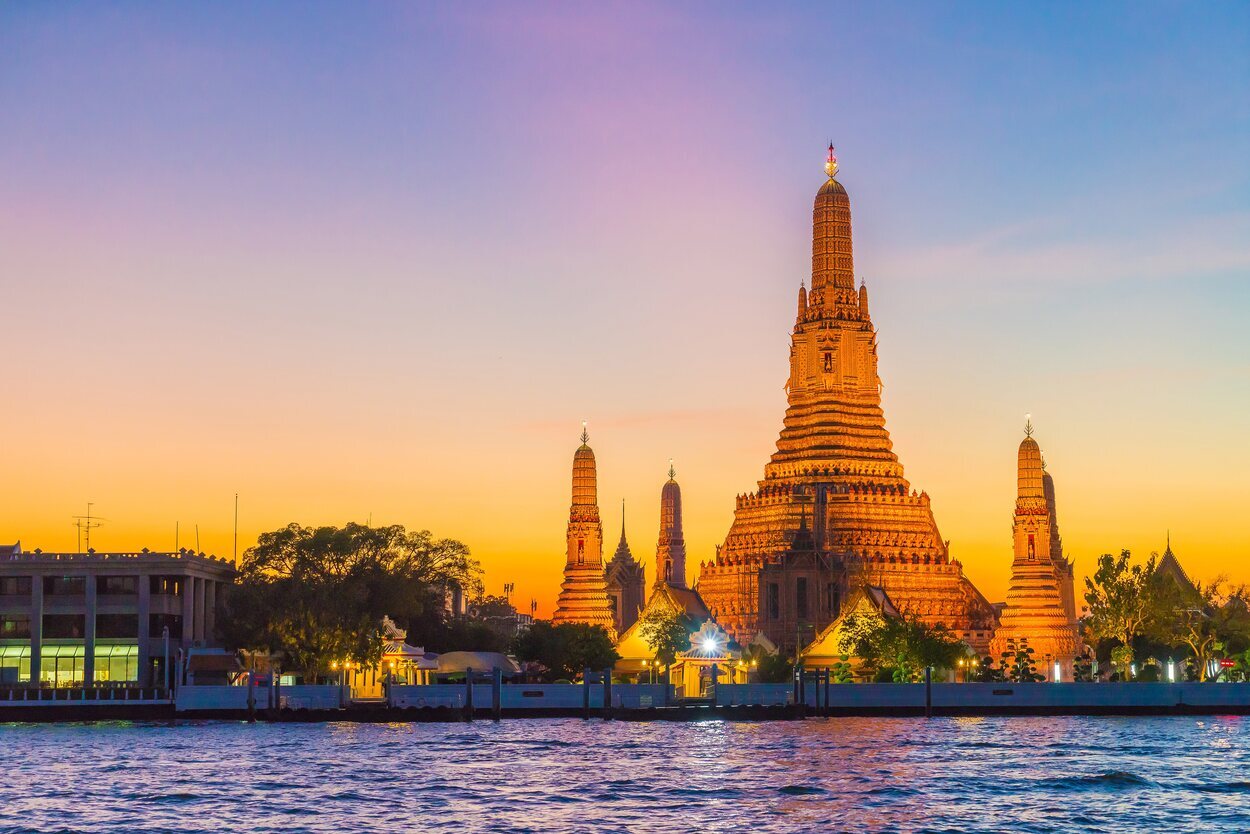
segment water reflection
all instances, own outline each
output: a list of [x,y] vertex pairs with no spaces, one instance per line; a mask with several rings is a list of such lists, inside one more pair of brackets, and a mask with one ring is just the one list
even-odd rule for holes
[[839,719],[768,723],[646,723],[558,720],[463,724],[319,725],[11,725],[0,727],[7,774],[0,784],[0,831],[213,831],[245,825],[252,831],[308,831],[438,829],[532,831],[999,831],[1115,831],[1156,828],[1250,830],[1250,741],[1244,718],[944,718],[940,719]]

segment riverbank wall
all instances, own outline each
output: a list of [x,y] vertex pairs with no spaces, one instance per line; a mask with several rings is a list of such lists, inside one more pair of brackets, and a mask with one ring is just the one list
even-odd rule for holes
[[455,721],[507,718],[593,717],[623,720],[790,720],[818,716],[1116,715],[1250,714],[1250,684],[1174,683],[1026,683],[834,684],[821,679],[782,684],[719,684],[700,699],[682,698],[663,684],[518,684],[486,683],[391,687],[383,699],[353,700],[348,689],[337,686],[183,686],[172,695],[163,691],[138,691],[127,697],[96,698],[89,690],[75,693],[41,690],[0,692],[0,722],[205,719],[291,721]]

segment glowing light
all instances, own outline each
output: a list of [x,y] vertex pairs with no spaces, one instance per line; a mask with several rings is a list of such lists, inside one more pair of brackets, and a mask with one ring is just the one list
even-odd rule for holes
[[716,639],[708,637],[703,640],[702,645],[703,650],[708,653],[712,653],[716,651],[718,646]]
[[1056,660],[1053,665],[1053,682],[1060,682],[1061,678],[1061,674],[1060,663]]

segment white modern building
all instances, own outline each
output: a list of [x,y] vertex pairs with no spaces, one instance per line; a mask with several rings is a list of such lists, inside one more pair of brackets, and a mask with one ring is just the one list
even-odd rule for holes
[[88,685],[162,685],[167,645],[171,668],[181,651],[215,645],[219,608],[236,572],[230,561],[192,552],[64,553],[24,552],[19,545],[0,546],[0,687],[30,686],[73,687]]

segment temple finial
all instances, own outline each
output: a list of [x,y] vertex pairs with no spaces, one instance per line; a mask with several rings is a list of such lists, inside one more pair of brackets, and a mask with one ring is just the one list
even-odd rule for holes
[[675,469],[673,463],[673,459],[669,458],[669,464],[670,464],[668,473],[670,481],[675,480]]
[[834,178],[838,169],[838,165],[834,147],[831,141],[828,147],[828,154],[825,166],[825,170],[830,179]]
[[587,420],[582,421],[583,430],[580,438],[583,444],[587,444],[589,437],[587,427]]
[[1026,422],[1025,431],[1026,437],[1032,437],[1034,430],[1031,421],[1031,413],[1026,415]]

